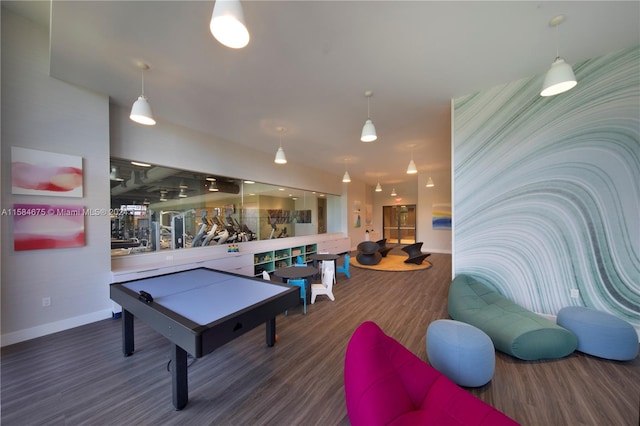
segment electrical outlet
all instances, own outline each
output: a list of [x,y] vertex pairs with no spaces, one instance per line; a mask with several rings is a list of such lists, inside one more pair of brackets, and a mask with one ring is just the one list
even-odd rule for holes
[[42,300],[42,305],[43,307],[47,307],[51,305],[51,298],[49,297],[43,297]]
[[571,290],[570,294],[571,298],[580,298],[579,289],[571,289]]

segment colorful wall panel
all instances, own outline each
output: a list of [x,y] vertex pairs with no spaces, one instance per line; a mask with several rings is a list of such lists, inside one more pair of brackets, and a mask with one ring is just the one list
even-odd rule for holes
[[[453,198],[453,238],[454,274],[473,274],[519,304],[539,313],[554,315],[564,306],[579,305],[610,312],[630,322],[640,331],[640,45],[574,65],[578,85],[571,91],[549,98],[539,97],[542,76],[522,80],[454,99]],[[571,298],[571,289],[579,290],[579,298]]]

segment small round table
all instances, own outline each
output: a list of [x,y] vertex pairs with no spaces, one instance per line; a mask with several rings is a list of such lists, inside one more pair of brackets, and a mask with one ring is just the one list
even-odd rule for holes
[[334,271],[336,266],[336,260],[341,256],[334,254],[323,254],[317,253],[312,255],[308,256],[309,259],[313,260],[313,267],[317,267],[318,261],[333,261],[334,265]]
[[283,268],[276,269],[273,273],[274,275],[282,279],[283,282],[286,283],[288,279],[305,279],[306,281],[305,290],[307,301],[310,304],[310,282],[309,278],[314,276],[318,273],[318,269],[314,267],[310,266],[291,266]]

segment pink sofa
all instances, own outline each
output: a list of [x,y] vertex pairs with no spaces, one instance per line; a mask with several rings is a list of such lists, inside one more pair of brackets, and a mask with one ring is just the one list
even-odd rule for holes
[[346,351],[344,371],[345,393],[348,416],[352,426],[397,425],[486,425],[497,426],[518,424],[513,420],[460,387],[412,353],[398,342],[384,333],[376,323],[368,321],[360,325],[352,335]]

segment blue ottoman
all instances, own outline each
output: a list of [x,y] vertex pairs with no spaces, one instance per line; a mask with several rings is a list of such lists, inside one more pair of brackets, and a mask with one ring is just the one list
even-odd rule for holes
[[638,336],[633,326],[627,322],[611,314],[584,307],[573,306],[562,308],[557,314],[557,324],[573,332],[578,338],[577,350],[592,355],[602,358],[622,361],[635,359],[638,354]]
[[473,387],[479,387],[484,385],[492,379],[495,369],[495,351],[494,346],[489,336],[479,329],[469,324],[453,320],[443,320],[433,321],[428,327],[426,337],[427,355],[432,366],[460,386]]

